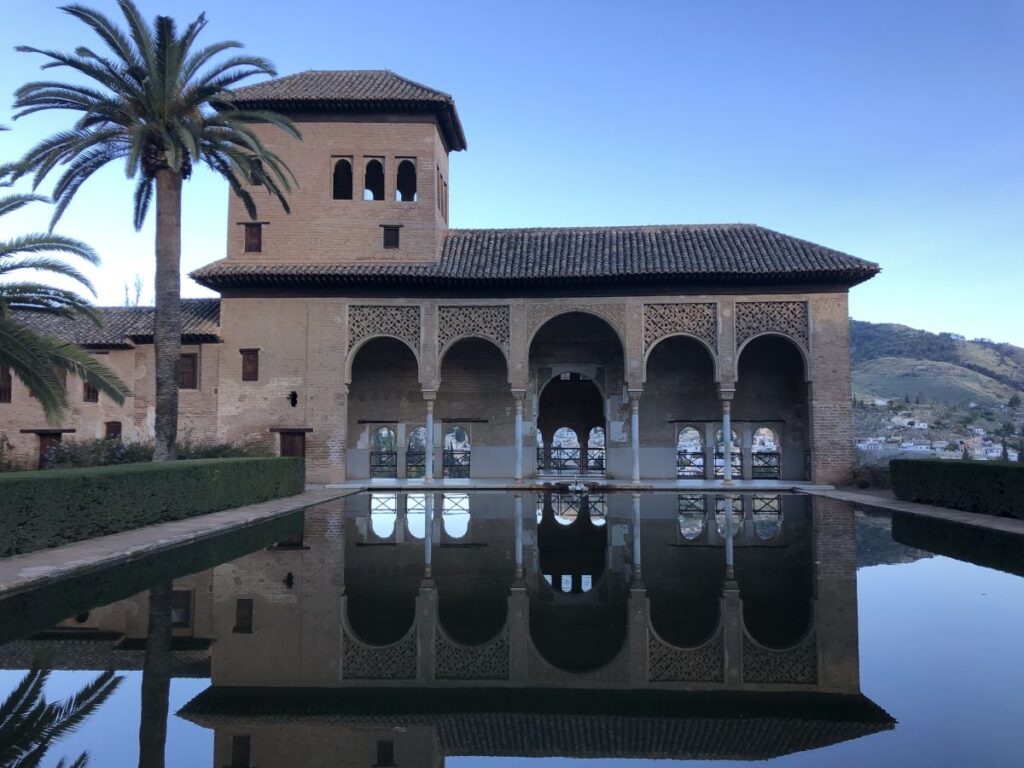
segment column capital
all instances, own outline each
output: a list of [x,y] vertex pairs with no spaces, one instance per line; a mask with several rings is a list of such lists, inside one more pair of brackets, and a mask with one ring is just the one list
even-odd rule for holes
[[514,386],[511,390],[511,394],[514,400],[521,402],[525,399],[526,393],[526,389],[522,388],[515,388]]
[[735,394],[735,389],[725,388],[720,388],[719,393],[721,401],[727,402],[732,400]]
[[432,389],[423,389],[422,393],[424,400],[431,404],[436,400],[437,394],[436,390]]

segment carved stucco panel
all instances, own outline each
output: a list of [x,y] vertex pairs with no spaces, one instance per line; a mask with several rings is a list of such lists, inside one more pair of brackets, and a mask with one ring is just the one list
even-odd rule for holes
[[817,641],[815,632],[811,632],[798,645],[790,649],[782,650],[768,649],[756,643],[745,635],[743,645],[743,682],[748,683],[780,683],[813,684],[817,683]]
[[683,333],[691,335],[707,343],[712,350],[718,351],[717,338],[718,334],[717,317],[718,310],[716,303],[659,303],[644,305],[644,352],[660,339],[670,335]]
[[744,342],[757,335],[768,332],[781,333],[797,341],[806,351],[809,347],[809,326],[807,301],[766,301],[764,302],[737,302],[736,307],[736,348],[741,347]]
[[419,354],[420,344],[421,315],[419,306],[399,305],[350,305],[348,309],[348,348],[349,352],[363,340],[377,336],[390,336],[398,338],[406,342]]
[[474,305],[470,306],[440,306],[439,311],[439,328],[438,333],[439,351],[443,351],[454,340],[471,335],[483,336],[492,340],[508,354],[510,343],[510,326],[509,307],[505,305]]

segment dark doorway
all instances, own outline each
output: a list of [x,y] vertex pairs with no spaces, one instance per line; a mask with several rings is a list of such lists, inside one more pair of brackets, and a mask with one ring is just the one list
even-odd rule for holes
[[49,450],[60,443],[62,437],[61,433],[39,433],[39,469],[45,468],[47,455]]
[[282,431],[280,434],[280,455],[284,457],[305,457],[305,449],[306,437],[304,432],[286,432]]
[[[594,382],[576,373],[564,373],[547,384],[540,396],[538,422],[543,444],[538,457],[538,471],[542,473],[602,474],[605,466],[603,431],[605,427],[604,400]],[[590,434],[596,428],[602,430],[600,444],[591,446]],[[576,440],[566,439],[566,435],[574,435]]]

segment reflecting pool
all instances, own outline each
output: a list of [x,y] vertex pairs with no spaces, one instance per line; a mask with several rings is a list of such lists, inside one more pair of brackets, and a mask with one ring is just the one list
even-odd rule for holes
[[54,670],[46,687],[49,699],[70,695],[108,668],[125,676],[118,690],[76,732],[53,745],[45,764],[89,750],[94,766],[138,765],[140,745],[166,744],[167,765],[318,766],[560,765],[584,759],[603,762],[772,760],[787,765],[1022,765],[1016,730],[1024,707],[1024,666],[1018,660],[1024,629],[1024,573],[1020,539],[988,536],[965,542],[964,533],[899,517],[864,514],[843,503],[800,495],[708,494],[411,493],[374,492],[317,507],[287,521],[0,604],[0,698],[13,691],[35,659]]

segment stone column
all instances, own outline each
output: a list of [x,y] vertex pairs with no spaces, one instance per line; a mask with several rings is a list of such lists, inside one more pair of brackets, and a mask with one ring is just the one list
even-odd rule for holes
[[732,446],[731,403],[733,392],[723,390],[721,394],[722,416],[723,460],[723,476],[725,484],[731,484],[733,480],[732,475],[732,466],[731,462]]
[[734,567],[734,551],[733,540],[736,529],[736,525],[733,514],[733,501],[732,497],[727,495],[722,497],[724,502],[725,526],[724,536],[725,542],[726,576],[727,581],[733,580],[735,576]]
[[424,580],[428,581],[432,581],[432,551],[433,529],[433,517],[434,495],[428,492],[425,496],[424,525]]
[[514,432],[515,448],[515,459],[514,478],[516,482],[522,482],[523,476],[523,411],[525,395],[525,390],[512,389],[512,395],[514,400],[515,412]]
[[641,533],[640,512],[641,502],[639,494],[633,494],[632,503],[633,516],[632,519],[632,587],[643,587],[641,555]]
[[631,427],[632,461],[632,481],[635,485],[640,483],[640,446],[639,423],[639,401],[641,392],[638,390],[630,390],[629,395],[630,405]]
[[416,600],[417,667],[417,679],[421,684],[434,680],[436,667],[436,638],[437,592],[432,582],[424,582],[420,587]]
[[738,685],[742,680],[743,625],[742,612],[742,602],[737,582],[733,580],[726,580],[721,601],[721,612],[723,619],[723,641],[724,653],[723,666],[725,683],[729,685]]
[[424,396],[427,406],[425,428],[426,435],[425,440],[426,444],[425,449],[425,468],[424,473],[425,481],[429,482],[433,480],[434,438],[434,406],[436,393],[431,391],[424,391]]
[[521,494],[515,494],[515,536],[514,553],[515,561],[514,582],[518,584],[522,582],[523,578],[523,511],[522,498]]
[[646,685],[649,680],[649,602],[645,588],[641,585],[633,585],[630,590],[628,606],[629,616],[629,678],[631,683]]
[[753,425],[749,423],[743,423],[740,428],[741,450],[741,465],[742,477],[745,479],[753,479]]

